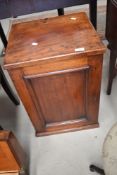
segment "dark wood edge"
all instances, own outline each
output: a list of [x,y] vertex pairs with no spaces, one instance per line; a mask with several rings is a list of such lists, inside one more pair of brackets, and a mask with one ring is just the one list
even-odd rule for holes
[[83,118],[80,118],[77,120],[78,119],[66,121],[52,123],[50,124],[46,124],[46,128],[56,127],[59,126],[63,126],[70,125],[76,123],[76,124],[82,122],[87,122],[87,121],[86,117],[81,117]]
[[11,131],[0,131],[0,141],[6,141],[8,144],[10,148],[12,153],[13,153],[14,157],[20,168],[21,172],[21,174],[27,175],[28,174],[28,170],[27,169],[28,165],[26,160],[26,156],[22,148],[14,135]]
[[12,153],[13,153],[15,158],[17,162],[21,168],[21,174],[23,174],[27,175],[28,173],[28,164],[27,157],[25,153],[19,143],[16,138],[12,132],[10,132],[8,142],[9,146],[11,149]]
[[[12,132],[10,132],[9,136],[8,141],[7,141],[11,149],[14,154],[14,155],[17,159],[16,160],[19,164],[23,164],[21,163],[25,164],[25,160],[24,162],[25,157],[24,154],[25,154],[20,145],[16,138]],[[17,156],[18,151],[20,154],[21,155],[18,154]],[[22,159],[23,156],[24,159]]]
[[4,66],[4,69],[10,70],[11,69],[15,69],[19,68],[26,67],[33,65],[36,65],[40,63],[40,62],[47,61],[52,61],[54,59],[58,59],[65,58],[67,61],[67,57],[70,56],[76,56],[81,57],[79,56],[84,56],[84,55],[88,57],[91,56],[99,55],[105,53],[106,51],[106,47],[103,43],[102,46],[102,48],[100,49],[90,51],[86,51],[81,53],[73,53],[62,55],[57,56],[47,57],[40,59],[28,61],[16,63],[9,63],[11,64],[4,62],[3,68]]
[[10,131],[2,130],[0,130],[0,141],[7,141],[9,137]]
[[57,131],[58,130],[54,131],[50,131],[48,132],[46,131],[47,132],[42,132],[40,133],[36,132],[35,134],[37,137],[46,136],[57,134],[64,134],[64,133],[77,131],[90,129],[97,128],[99,127],[99,123],[93,123],[95,124],[91,124],[84,126],[82,126],[78,128],[69,128],[65,130],[62,129]]
[[82,71],[86,70],[90,68],[88,65],[85,65],[85,66],[77,68],[62,70],[56,71],[44,73],[42,73],[34,75],[28,75],[24,76],[24,79],[28,79],[37,78],[44,77],[48,76],[61,74],[73,72]]

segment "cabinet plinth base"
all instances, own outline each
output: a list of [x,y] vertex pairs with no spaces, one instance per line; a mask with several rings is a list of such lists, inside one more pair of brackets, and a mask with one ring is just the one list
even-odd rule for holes
[[85,125],[87,126],[82,126],[78,128],[72,128],[64,130],[58,130],[54,131],[56,130],[50,131],[40,132],[36,132],[36,134],[35,134],[37,137],[46,136],[57,134],[61,134],[64,133],[77,131],[90,129],[97,128],[99,127],[99,123],[93,123],[95,124]]

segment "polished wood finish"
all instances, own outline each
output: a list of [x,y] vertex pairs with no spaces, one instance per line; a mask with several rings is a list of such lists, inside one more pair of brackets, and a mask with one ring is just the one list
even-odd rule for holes
[[[58,60],[63,59],[66,55],[70,57],[71,56],[77,55],[80,57],[84,55],[85,54],[88,56],[98,54],[102,54],[104,49],[104,45],[100,42],[100,38],[98,36],[96,32],[90,23],[85,13],[75,13],[77,14],[72,14],[48,19],[48,18],[40,20],[35,20],[33,21],[16,24],[14,24],[11,30],[9,38],[9,42],[7,48],[6,56],[5,61],[5,67],[8,69],[25,66],[35,64],[37,65],[40,62],[42,62],[54,59],[55,61]],[[83,52],[78,52],[74,50],[77,48],[82,48],[82,47],[86,50]]]
[[[36,0],[37,1],[27,1],[29,0],[23,1],[16,1],[12,0],[10,1],[4,0],[0,0],[0,19],[11,17],[16,17],[22,15],[28,14],[36,12],[40,12],[42,11],[49,10],[58,9],[58,14],[59,16],[64,15],[64,8],[67,7],[76,5],[89,4],[90,8],[90,18],[95,28],[96,28],[97,22],[97,0],[76,0],[62,0],[51,2],[51,0],[45,2]],[[1,78],[3,83],[2,84],[3,88],[6,92],[15,105],[19,105],[20,104],[19,100],[11,88],[6,78],[1,66],[0,67],[0,76]],[[5,49],[7,46],[7,39],[5,35],[5,34],[0,21],[0,37]],[[5,54],[5,50],[4,49],[3,54]]]
[[109,71],[109,77],[108,81],[107,94],[110,95],[111,93],[112,85],[114,77],[115,77],[116,67],[117,50],[117,17],[116,19],[117,13],[117,0],[108,0],[107,3],[107,12],[106,29],[106,37],[109,43],[108,47],[110,50],[110,54]]
[[20,170],[20,168],[15,159],[10,149],[9,148],[8,144],[6,144],[8,143],[3,141],[1,142],[0,143],[0,175],[1,173],[12,172],[19,172]]
[[[98,114],[102,67],[103,55],[105,48],[96,32],[89,21],[85,13],[78,13],[49,19],[37,20],[29,22],[14,24],[11,30],[8,47],[7,48],[4,67],[7,69],[11,77],[34,126],[36,131],[36,135],[39,136],[57,133],[79,130],[98,126]],[[82,51],[78,51],[79,48],[84,50]]]
[[21,174],[22,175],[26,175],[26,158],[24,152],[23,153],[22,149],[17,140],[13,134],[12,132],[2,130],[1,132],[0,130],[0,174],[9,175],[14,175],[18,174],[17,175]]

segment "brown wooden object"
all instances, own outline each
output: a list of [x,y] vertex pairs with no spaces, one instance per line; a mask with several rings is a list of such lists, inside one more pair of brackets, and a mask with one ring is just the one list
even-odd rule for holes
[[4,131],[0,131],[0,175],[26,175],[26,158],[23,151],[14,135],[13,136],[12,132]]
[[85,13],[76,13],[78,14],[73,14],[49,19],[37,20],[29,22],[14,24],[11,30],[9,41],[6,53],[5,62],[4,66],[8,71],[12,79],[25,107],[34,126],[36,131],[36,135],[39,136],[64,132],[73,131],[81,129],[92,128],[98,126],[98,116],[101,78],[103,55],[105,48]]

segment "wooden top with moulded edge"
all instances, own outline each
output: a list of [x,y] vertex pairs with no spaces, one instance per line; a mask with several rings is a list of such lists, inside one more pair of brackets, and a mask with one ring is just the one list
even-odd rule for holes
[[48,19],[37,20],[15,24],[13,24],[10,34],[9,39],[8,46],[6,52],[5,60],[4,65],[7,69],[19,67],[23,67],[23,65],[30,65],[35,62],[35,64],[39,63],[39,61],[58,58],[66,56],[66,59],[68,55],[82,55],[80,54],[94,55],[99,54],[104,52],[105,48],[100,39],[97,33],[90,22],[88,18],[84,12],[80,13],[73,14],[62,16],[56,17]]
[[24,168],[26,164],[26,159],[24,153],[17,140],[13,134],[14,133],[7,131],[2,131],[4,130],[0,131],[0,175],[4,175],[2,174],[9,175],[16,175],[20,173]]

